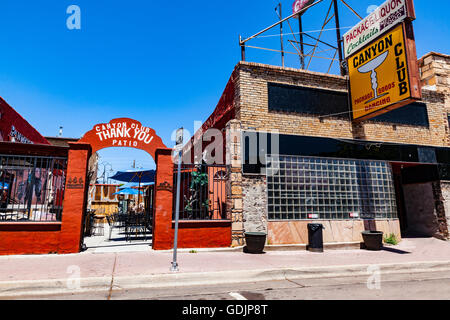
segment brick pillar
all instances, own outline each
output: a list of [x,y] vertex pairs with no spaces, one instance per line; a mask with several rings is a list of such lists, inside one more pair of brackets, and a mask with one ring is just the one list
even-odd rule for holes
[[230,178],[227,182],[227,188],[232,192],[227,192],[227,207],[230,212],[228,213],[232,218],[232,246],[240,246],[244,245],[244,229],[243,206],[242,181],[241,143],[241,123],[237,120],[230,120],[226,126],[226,152],[227,164],[231,166]]
[[153,249],[158,250],[167,250],[173,248],[173,243],[172,214],[174,190],[173,183],[173,174],[174,166],[172,158],[172,149],[157,149],[155,162],[157,167],[155,185],[154,208],[153,231]]
[[450,56],[448,55],[431,52],[422,57],[419,61],[419,64],[422,86],[436,86],[437,91],[443,92],[450,93]]
[[[447,114],[450,114],[450,55],[440,54],[441,53],[430,52],[420,59],[418,62],[420,70],[420,74],[422,87],[429,87],[433,88],[437,91],[445,94],[445,109]],[[444,115],[446,119],[448,115]]]
[[68,161],[62,217],[62,223],[58,253],[64,254],[75,253],[80,252],[84,212],[86,208],[89,184],[88,177],[88,162],[91,155],[91,147],[89,144],[74,142],[76,143],[69,143]]

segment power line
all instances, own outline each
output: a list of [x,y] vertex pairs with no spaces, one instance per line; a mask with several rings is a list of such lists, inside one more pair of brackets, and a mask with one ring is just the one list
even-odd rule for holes
[[[345,29],[350,29],[353,27],[351,26],[349,27],[331,28],[320,30],[315,30],[300,32],[288,33],[284,33],[282,34],[283,36],[288,35],[297,35],[309,33],[315,33],[323,31],[333,31]],[[281,34],[275,34],[271,35],[261,35],[255,38],[277,37],[281,36],[279,35]]]

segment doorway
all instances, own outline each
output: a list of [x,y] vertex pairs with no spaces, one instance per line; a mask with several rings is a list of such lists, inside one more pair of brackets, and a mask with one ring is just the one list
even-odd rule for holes
[[393,170],[396,193],[398,214],[402,235],[402,237],[434,237],[439,230],[439,226],[436,211],[436,192],[434,185],[439,179],[438,169],[436,165],[409,163],[391,163]]
[[88,169],[90,178],[84,230],[84,249],[95,253],[108,252],[135,251],[148,251],[152,245],[152,240],[154,181],[151,176],[156,170],[155,162],[146,151],[126,147],[118,148],[111,147],[99,151],[91,156]]

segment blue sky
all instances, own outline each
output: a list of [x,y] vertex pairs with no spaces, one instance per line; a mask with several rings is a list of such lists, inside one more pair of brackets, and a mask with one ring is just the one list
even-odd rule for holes
[[[194,120],[204,121],[214,109],[234,67],[240,59],[238,36],[248,37],[277,20],[274,9],[279,1],[272,0],[188,1],[175,0],[171,1],[134,0],[122,1],[90,0],[53,1],[3,0],[0,4],[0,95],[44,135],[56,136],[60,125],[64,127],[64,136],[79,137],[98,123],[107,122],[116,117],[131,117],[155,129],[168,146],[172,146],[171,132],[181,125],[192,131]],[[430,50],[450,54],[449,25],[450,1],[442,0],[431,1],[415,0],[417,19],[414,24],[419,58]],[[139,166],[151,166],[153,162],[143,152],[130,150],[119,152],[115,149],[107,150],[102,153],[103,160],[112,163],[115,170],[128,168],[135,158]],[[304,31],[319,30],[330,2],[326,0],[304,16]],[[66,26],[66,8],[74,3],[81,8],[82,30],[68,30]],[[247,60],[280,65],[280,56],[275,53],[247,49]],[[346,0],[360,15],[365,16],[368,6],[381,4],[384,0]],[[347,9],[340,4],[342,34],[359,20]],[[279,49],[279,37],[268,37],[255,40],[252,45]],[[313,71],[326,71],[328,64],[319,61],[310,65]],[[291,12],[293,0],[282,0],[284,17]],[[298,57],[287,56],[287,66],[298,67]],[[331,41],[335,35],[335,30],[329,30],[322,37]],[[297,21],[291,21],[292,28],[297,32]],[[284,33],[290,33],[289,25],[284,24]],[[279,29],[270,30],[267,35],[277,34]],[[332,22],[328,28],[335,28]]]

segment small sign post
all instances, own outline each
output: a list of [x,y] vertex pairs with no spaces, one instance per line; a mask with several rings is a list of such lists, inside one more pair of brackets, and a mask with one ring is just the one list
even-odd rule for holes
[[173,259],[171,269],[172,272],[178,272],[179,270],[177,259],[178,232],[179,218],[180,191],[181,169],[182,156],[183,138],[183,132],[184,132],[183,128],[177,129],[176,138],[176,143],[175,150],[178,155],[178,160],[177,183],[176,203],[175,216],[175,225],[174,240]]

